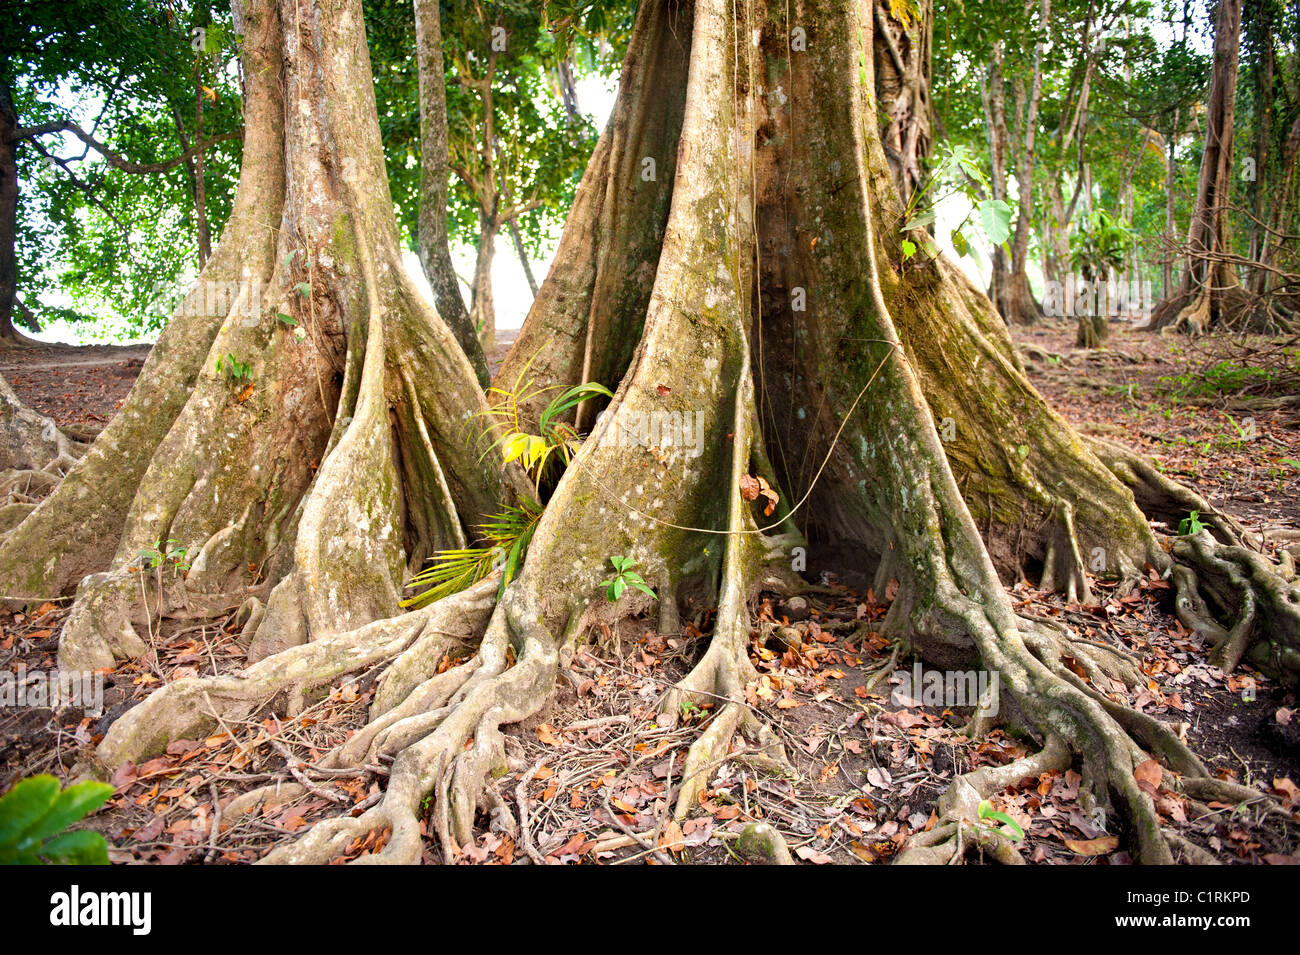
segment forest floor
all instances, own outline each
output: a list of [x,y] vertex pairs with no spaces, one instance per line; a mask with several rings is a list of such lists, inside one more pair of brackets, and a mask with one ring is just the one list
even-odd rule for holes
[[[750,821],[766,819],[783,832],[798,860],[808,863],[889,861],[912,833],[934,825],[934,801],[956,774],[1024,756],[1027,743],[998,733],[976,743],[957,733],[968,713],[921,705],[890,686],[868,689],[893,650],[875,631],[892,595],[854,590],[826,572],[815,591],[800,598],[760,597],[750,654],[761,675],[747,701],[778,731],[796,773],[788,779],[757,773],[741,750],[713,768],[699,808],[680,826],[671,819],[672,798],[687,749],[714,707],[689,708],[674,729],[657,725],[657,700],[707,646],[713,610],[684,613],[682,633],[661,635],[644,619],[594,634],[543,712],[509,729],[511,752],[525,769],[495,784],[512,808],[528,807],[526,833],[483,833],[451,862],[506,863],[525,860],[531,847],[549,862],[731,862],[735,834]],[[1071,326],[1017,330],[1033,381],[1074,426],[1131,445],[1251,527],[1300,526],[1300,411],[1294,361],[1281,342],[1163,339],[1114,326],[1108,349],[1076,353]],[[114,862],[249,862],[347,804],[354,813],[380,797],[382,772],[318,773],[310,765],[364,723],[378,669],[348,678],[295,717],[264,711],[201,739],[176,741],[163,756],[115,773],[116,796],[90,823],[108,836]],[[1163,823],[1227,863],[1300,863],[1300,724],[1296,696],[1246,668],[1228,678],[1206,662],[1204,648],[1170,616],[1171,590],[1154,574],[1121,599],[1099,582],[1097,606],[1070,605],[1023,582],[1010,588],[1017,610],[1059,618],[1092,639],[1119,643],[1142,655],[1149,682],[1135,691],[1101,688],[1176,727],[1214,772],[1260,790],[1261,800],[1241,808],[1214,803],[1201,815],[1162,778],[1149,780]],[[103,713],[35,708],[0,709],[0,792],[20,776],[44,771],[68,778],[77,759],[127,707],[168,681],[238,669],[244,659],[231,616],[203,625],[166,622],[156,634],[155,653],[105,674]],[[101,425],[119,406],[145,353],[34,350],[0,355],[0,367],[23,399],[63,424]],[[1050,864],[1126,864],[1114,821],[1087,815],[1079,804],[1079,776],[1072,771],[1024,779],[992,800],[1023,828],[1025,858]],[[64,608],[50,603],[31,612],[0,615],[0,668],[32,675],[53,669]],[[267,781],[281,783],[277,794],[250,808],[234,799]],[[343,859],[377,850],[388,836],[380,831],[355,842]],[[1265,792],[1279,798],[1292,815],[1266,813]],[[427,839],[426,860],[443,861],[433,838]]]

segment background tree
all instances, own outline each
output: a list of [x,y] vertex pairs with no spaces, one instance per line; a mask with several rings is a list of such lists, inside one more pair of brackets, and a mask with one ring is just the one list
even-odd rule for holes
[[1187,329],[1198,333],[1229,320],[1229,316],[1245,304],[1239,277],[1230,260],[1229,209],[1234,174],[1233,145],[1242,6],[1241,0],[1219,0],[1215,16],[1214,46],[1204,144],[1200,166],[1200,175],[1188,233],[1183,277],[1178,289],[1158,307],[1150,325],[1155,329]]
[[[211,250],[211,225],[227,218],[239,148],[237,79],[225,69],[236,44],[227,9],[199,4],[163,6],[145,2],[114,6],[74,3],[26,5],[23,17],[6,19],[0,42],[9,52],[0,75],[0,159],[0,332],[8,328],[14,310],[31,328],[42,317],[78,320],[107,307],[125,317],[128,327],[156,330],[176,297],[167,291],[182,275],[190,278]],[[16,299],[20,287],[36,290],[63,288],[77,308],[46,308],[35,294]],[[95,117],[86,130],[74,121],[78,112]]]

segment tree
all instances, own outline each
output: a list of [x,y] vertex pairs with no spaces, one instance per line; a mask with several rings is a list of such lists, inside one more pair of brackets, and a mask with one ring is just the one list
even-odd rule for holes
[[470,317],[486,350],[495,347],[495,310],[491,275],[497,238],[502,230],[530,221],[529,232],[537,233],[548,212],[568,201],[590,147],[588,122],[573,118],[550,92],[549,75],[558,58],[546,32],[541,29],[542,11],[532,4],[505,4],[489,9],[479,0],[464,0],[455,4],[457,16],[444,25],[444,52],[451,67],[448,80],[450,169],[455,177],[454,197],[459,208],[461,233],[476,247],[475,267],[470,284]]
[[448,244],[447,221],[448,156],[446,99],[439,4],[436,0],[414,0],[417,69],[419,80],[421,173],[418,228],[418,245],[421,264],[434,292],[435,306],[466,352],[481,384],[486,388],[490,381],[483,349],[461,295]]
[[[268,862],[325,862],[367,831],[390,827],[392,836],[373,862],[416,862],[423,850],[418,817],[431,794],[433,827],[448,857],[471,838],[479,807],[508,827],[511,810],[487,786],[506,761],[501,727],[538,711],[589,628],[653,609],[664,632],[677,630],[678,599],[694,596],[719,609],[695,668],[661,703],[668,724],[688,699],[721,704],[688,756],[676,812],[685,815],[736,732],[779,762],[781,747],[747,705],[749,598],[759,588],[795,588],[790,548],[847,541],[875,571],[879,593],[896,593],[883,631],[937,666],[996,670],[1010,702],[995,716],[1041,741],[1041,751],[997,771],[962,776],[942,803],[943,819],[904,859],[948,862],[979,799],[1019,778],[1079,761],[1090,798],[1126,817],[1135,855],[1148,862],[1172,859],[1152,803],[1133,778],[1146,748],[1200,798],[1240,798],[1249,791],[1214,778],[1164,724],[1116,704],[1062,661],[1065,654],[1094,679],[1142,680],[1133,660],[1054,623],[1017,616],[998,576],[1038,563],[1046,586],[1087,598],[1085,562],[1123,579],[1168,570],[1178,587],[1182,620],[1220,638],[1219,659],[1230,668],[1244,653],[1296,678],[1300,598],[1225,518],[1165,549],[1147,524],[1205,504],[1122,449],[1082,441],[1034,392],[992,305],[944,259],[904,260],[903,204],[878,131],[873,6],[852,0],[736,7],[721,0],[649,0],[640,8],[615,109],[587,168],[553,266],[499,378],[553,389],[597,381],[614,394],[602,411],[590,391],[573,424],[591,430],[548,496],[521,567],[497,600],[498,576],[400,616],[394,598],[409,569],[515,488],[513,467],[469,453],[451,437],[484,402],[449,331],[403,290],[368,84],[358,0],[332,0],[306,12],[249,4],[247,146],[237,211],[208,269],[230,254],[270,275],[272,306],[255,330],[213,315],[162,341],[131,401],[65,483],[0,548],[8,594],[67,590],[96,533],[121,544],[94,551],[103,573],[82,583],[59,650],[63,667],[100,666],[143,650],[128,564],[142,541],[199,540],[194,570],[149,603],[190,611],[251,588],[239,573],[253,560],[267,605],[249,614],[255,663],[238,675],[172,682],[115,721],[96,753],[110,767],[282,698],[296,699],[355,669],[390,660],[367,725],[324,763],[359,766],[394,755],[384,799],[364,813],[323,822]],[[171,361],[197,382],[152,450],[139,453],[144,403],[167,401],[158,371]],[[79,492],[111,456],[128,477],[105,488],[122,508],[136,494],[121,534]],[[609,566],[640,568],[649,587],[604,598]],[[255,390],[214,375],[215,355],[243,355]],[[333,354],[275,324],[283,306],[302,326],[332,335]],[[73,553],[49,526],[55,509],[97,529],[77,536]],[[455,637],[479,642],[473,660],[440,673],[439,662]],[[289,216],[273,254],[259,215],[269,204]],[[1247,594],[1255,601],[1229,633],[1213,620]],[[319,123],[345,133],[322,156]],[[704,440],[687,439],[680,424],[688,413]],[[751,500],[761,477],[776,496]]]
[[[1034,298],[1028,281],[1027,264],[1033,207],[1035,148],[1039,110],[1043,93],[1043,64],[1044,36],[1040,33],[1035,39],[1029,88],[1026,93],[1022,78],[1014,85],[1017,92],[1016,115],[1020,151],[1014,163],[1019,192],[1019,211],[1011,247],[1007,250],[994,248],[990,295],[1005,321],[1023,325],[1034,324],[1044,312]],[[1005,55],[1003,42],[999,41],[993,45],[985,104],[988,115],[993,163],[993,197],[1007,202],[1007,166],[1011,140],[1008,130],[1003,68]],[[1038,11],[1038,31],[1048,31],[1051,21],[1051,0],[1040,0]]]
[[1125,222],[1113,219],[1103,208],[1090,213],[1084,226],[1073,236],[1071,262],[1091,288],[1090,299],[1095,304],[1079,313],[1077,345],[1081,348],[1092,348],[1102,346],[1109,337],[1108,317],[1109,313],[1109,279],[1112,273],[1122,267],[1126,256],[1133,243],[1134,235]]
[[1232,247],[1229,237],[1229,208],[1233,175],[1233,140],[1242,7],[1241,0],[1219,0],[1215,19],[1214,52],[1206,121],[1206,131],[1195,203],[1187,236],[1183,277],[1175,293],[1160,303],[1152,317],[1151,329],[1185,330],[1198,333],[1236,321],[1242,311],[1251,311],[1232,259]]
[[[9,53],[0,69],[0,335],[13,340],[11,317],[33,328],[44,315],[82,320],[80,311],[44,308],[31,293],[23,303],[17,293],[60,284],[79,306],[109,307],[127,316],[131,324],[149,329],[166,316],[155,314],[167,288],[183,274],[193,275],[196,249],[200,267],[210,248],[209,217],[220,223],[230,213],[225,174],[238,167],[238,96],[223,69],[234,39],[227,25],[215,22],[205,3],[166,5],[129,2],[105,8],[102,4],[71,2],[32,5],[0,27],[0,44]],[[78,105],[94,111],[86,129],[70,118]]]

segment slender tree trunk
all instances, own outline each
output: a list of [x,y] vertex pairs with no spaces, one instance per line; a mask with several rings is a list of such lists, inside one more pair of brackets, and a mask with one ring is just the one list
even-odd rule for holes
[[462,297],[450,253],[447,230],[448,150],[445,82],[439,6],[437,0],[414,0],[416,36],[416,52],[419,80],[421,148],[421,182],[417,237],[421,265],[433,291],[435,307],[466,353],[481,385],[488,386],[489,375],[484,353]]
[[527,251],[523,243],[516,219],[512,218],[507,223],[513,244],[532,295],[535,299],[539,289],[537,282],[534,276]]
[[[200,151],[197,155],[186,158],[184,165],[191,187],[191,192],[195,207],[196,240],[198,249],[198,262],[201,270],[211,254],[210,236],[207,220],[205,191],[199,168],[203,155]],[[190,141],[184,130],[184,126],[179,110],[173,108],[173,118],[182,155],[190,151]]]
[[1162,298],[1168,299],[1173,290],[1173,268],[1175,256],[1172,250],[1177,234],[1175,184],[1177,173],[1176,148],[1179,137],[1179,114],[1176,110],[1167,149],[1167,157],[1165,182],[1166,202],[1166,217],[1165,238],[1168,249],[1162,267],[1162,281],[1163,285]]
[[1232,251],[1228,238],[1228,208],[1232,184],[1232,152],[1238,60],[1241,26],[1241,0],[1220,0],[1216,19],[1213,66],[1206,120],[1206,136],[1195,203],[1187,238],[1187,247],[1183,276],[1178,290],[1157,307],[1149,327],[1159,330],[1179,328],[1196,334],[1223,325],[1255,322],[1235,269],[1223,257]]
[[498,227],[494,219],[480,214],[480,227],[476,253],[475,267],[472,280],[470,317],[484,352],[489,353],[495,350],[496,338],[496,328],[493,295],[492,268]]
[[[1276,184],[1266,208],[1268,228],[1263,233],[1259,264],[1252,277],[1251,293],[1267,301],[1277,283],[1277,276],[1273,269],[1277,262],[1277,254],[1284,244],[1283,236],[1292,230],[1292,223],[1296,222],[1295,209],[1297,188],[1300,181],[1300,116],[1296,116],[1281,152],[1281,167],[1277,174]],[[1293,290],[1291,300],[1293,310],[1300,302],[1300,296]]]
[[[193,189],[195,205],[195,218],[200,270],[212,252],[206,212],[205,151],[199,151],[192,157],[193,171]],[[195,65],[195,142],[203,143],[204,93],[199,64]]]
[[[1248,224],[1248,257],[1253,260],[1261,259],[1263,252],[1263,245],[1267,240],[1263,225],[1268,221],[1268,204],[1265,198],[1271,186],[1276,187],[1285,181],[1277,176],[1270,155],[1273,136],[1275,63],[1274,34],[1274,6],[1270,3],[1253,4],[1250,12],[1254,21],[1249,27],[1257,49],[1253,83],[1256,93],[1254,143],[1252,157],[1254,164],[1254,180],[1249,186],[1251,206],[1254,217]],[[1249,285],[1253,288],[1257,285],[1261,270],[1256,269],[1251,272]]]
[[9,88],[0,82],[0,348],[25,343],[26,339],[15,328],[13,322],[17,297],[18,273],[16,246],[16,233],[18,196],[17,153],[18,143],[10,138],[18,127],[17,118]]
[[[1027,275],[1029,242],[1034,203],[1035,142],[1043,85],[1043,44],[1039,40],[1035,45],[1032,77],[1028,95],[1019,97],[1018,111],[1021,148],[1015,170],[1019,193],[1017,199],[1018,213],[1011,243],[1011,251],[1009,260],[1001,249],[995,249],[991,295],[1005,321],[1023,325],[1033,324],[1043,316],[1043,310],[1034,299]],[[1050,0],[1040,0],[1039,19],[1045,28],[1049,24],[1051,13]],[[1000,123],[1005,130],[1005,118]]]
[[571,121],[579,120],[581,115],[578,102],[575,78],[572,65],[569,60],[564,59],[555,67],[555,74],[562,104],[568,116]]

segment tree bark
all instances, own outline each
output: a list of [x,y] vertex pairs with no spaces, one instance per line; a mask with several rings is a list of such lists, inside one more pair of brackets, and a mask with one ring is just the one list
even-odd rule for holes
[[416,36],[416,54],[419,79],[421,147],[421,183],[417,230],[417,240],[421,265],[433,291],[435,307],[466,353],[481,385],[488,386],[489,375],[483,347],[478,338],[462,297],[450,253],[447,229],[448,151],[445,82],[439,4],[434,0],[414,0]]
[[[184,164],[191,187],[191,192],[195,205],[196,238],[198,249],[198,263],[201,271],[211,253],[211,243],[207,219],[205,189],[201,176],[201,154],[190,155],[190,138],[186,135],[182,118],[178,110],[173,109],[173,119],[182,153],[186,156]],[[201,128],[197,135],[201,139]]]
[[876,0],[873,10],[875,32],[876,90],[882,113],[888,122],[880,138],[901,195],[909,198],[924,179],[923,165],[933,147],[934,110],[930,86],[933,25],[932,0],[920,0],[915,10],[896,15],[888,0]]
[[471,290],[470,318],[482,348],[486,353],[495,350],[496,332],[492,274],[492,267],[495,255],[495,245],[498,229],[495,217],[480,213],[480,225]]
[[[0,544],[0,594],[13,599],[59,594],[78,584],[78,597],[60,643],[60,659],[67,668],[96,668],[145,651],[139,635],[149,625],[132,565],[140,551],[170,540],[186,542],[192,567],[185,578],[159,585],[148,614],[219,603],[235,592],[255,602],[252,657],[395,614],[407,574],[439,548],[464,546],[467,529],[510,497],[493,460],[463,445],[464,423],[487,409],[483,393],[455,338],[409,281],[403,268],[384,168],[359,1],[343,0],[311,5],[263,0],[245,4],[246,141],[240,185],[230,223],[189,298],[165,329],[121,412],[63,483]],[[235,288],[233,300],[214,293]],[[36,547],[46,559],[29,560]]]
[[[1036,132],[1043,85],[1043,45],[1040,39],[1035,45],[1031,83],[1027,96],[1023,98],[1023,114],[1018,110],[1021,121],[1017,123],[1021,148],[1016,162],[1015,173],[1019,192],[1017,201],[1018,211],[1009,254],[999,247],[994,249],[990,296],[1005,321],[1020,325],[1035,324],[1043,315],[1043,311],[1034,298],[1027,275],[1028,253],[1033,208],[1033,185]],[[991,135],[998,144],[995,148],[994,197],[1008,201],[1006,164],[1009,147],[1005,108],[1005,94],[1001,88],[1003,51],[1000,43],[996,45],[994,69],[990,71],[988,106],[991,117]],[[1050,19],[1050,0],[1040,0],[1039,19],[1046,29]]]

